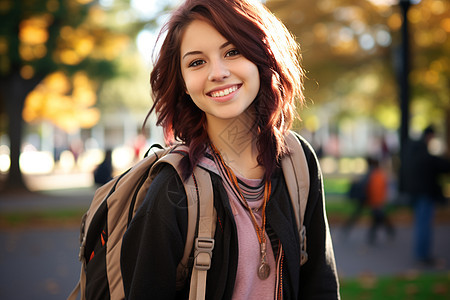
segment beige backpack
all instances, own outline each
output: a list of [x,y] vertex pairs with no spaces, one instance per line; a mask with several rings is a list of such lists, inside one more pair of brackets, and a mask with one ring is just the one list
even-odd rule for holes
[[[79,258],[81,262],[80,280],[67,300],[75,300],[80,293],[80,299],[124,299],[124,292],[120,267],[120,255],[123,236],[134,215],[144,200],[147,191],[163,163],[171,164],[181,177],[179,163],[183,155],[176,152],[176,147],[164,148],[159,146],[157,150],[153,146],[144,159],[126,172],[115,178],[98,189],[88,210],[83,217],[80,229],[80,247]],[[194,246],[194,263],[192,271],[189,299],[204,299],[205,295],[207,271],[210,267],[214,242],[214,237],[216,221],[216,213],[213,206],[213,195],[211,179],[208,172],[200,168],[195,168],[193,174],[187,181],[183,182],[187,197],[188,205],[188,220],[187,237],[183,257],[177,268],[177,287],[183,286],[189,272],[188,267],[189,257]],[[306,158],[298,137],[291,131],[285,139],[291,154],[282,159],[282,168],[294,209],[299,230],[300,241],[301,265],[307,261],[305,228],[302,224],[309,191],[309,173]],[[195,237],[198,213],[198,236]],[[95,281],[90,279],[96,275]]]

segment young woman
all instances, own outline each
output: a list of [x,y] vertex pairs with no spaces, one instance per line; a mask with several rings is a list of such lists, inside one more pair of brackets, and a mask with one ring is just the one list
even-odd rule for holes
[[[308,244],[308,261],[300,267],[299,239],[293,210],[280,164],[281,158],[288,153],[283,139],[290,129],[295,113],[294,101],[303,102],[303,74],[299,64],[298,46],[286,28],[259,1],[243,0],[187,0],[173,12],[165,28],[166,35],[151,75],[154,104],[151,111],[156,111],[159,125],[163,126],[167,140],[181,142],[187,154],[181,162],[186,178],[190,176],[194,167],[198,166],[210,172],[214,194],[214,207],[217,213],[217,222],[211,267],[207,276],[206,299],[339,299],[338,283],[331,240],[325,214],[321,175],[317,160],[310,146],[299,137],[307,159],[310,176],[310,189],[304,222]],[[176,268],[183,254],[187,227],[187,202],[182,180],[171,166],[163,168],[154,180],[140,209],[137,213],[125,235],[122,246],[121,266],[126,297],[130,299],[188,299],[189,283],[181,289],[176,289]],[[258,271],[264,258],[265,272]]]

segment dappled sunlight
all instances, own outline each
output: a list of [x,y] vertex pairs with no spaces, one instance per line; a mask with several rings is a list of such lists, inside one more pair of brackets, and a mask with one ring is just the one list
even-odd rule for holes
[[391,130],[394,130],[400,127],[400,110],[397,105],[393,104],[386,104],[384,105],[380,105],[376,107],[374,112],[373,113],[374,116],[382,125]]
[[102,150],[98,149],[91,149],[83,152],[79,155],[76,162],[75,167],[81,171],[86,172],[92,172],[98,164],[100,164],[103,159],[104,154]]
[[[40,15],[36,15],[22,21],[19,25],[19,40],[23,43],[22,46],[35,46],[44,44],[49,38],[48,27],[54,18],[49,14],[42,14]],[[26,54],[24,58],[26,60],[30,60],[34,58],[33,48],[27,48]]]
[[94,37],[89,34],[86,30],[82,29],[75,29],[69,26],[66,26],[61,29],[60,51],[56,53],[58,58],[64,63],[70,65],[75,65],[79,63],[86,57],[94,50],[95,42]]
[[60,156],[59,160],[57,164],[60,169],[64,172],[69,172],[73,169],[75,168],[75,158],[73,154],[70,151],[66,150],[60,154]]
[[125,170],[132,166],[134,162],[134,153],[132,148],[123,146],[117,148],[113,150],[112,155],[112,163],[114,168],[120,170]]
[[30,93],[26,99],[23,114],[24,120],[31,123],[37,121],[48,120],[68,132],[72,132],[82,128],[89,128],[94,126],[100,119],[100,112],[97,107],[92,107],[96,102],[97,98],[94,85],[84,72],[80,71],[69,78],[62,72],[55,72],[49,75]]
[[45,174],[50,173],[53,169],[54,165],[54,161],[52,156],[49,152],[39,151],[24,151],[20,156],[19,162],[21,169],[24,174]]
[[321,159],[320,162],[321,168],[324,176],[332,174],[353,175],[360,175],[366,172],[367,168],[367,164],[365,158],[361,157],[347,158],[346,157],[340,158],[336,158],[328,156]]
[[[53,154],[47,151],[37,151],[32,145],[27,145],[21,154],[19,161],[21,170],[31,190],[46,190],[66,188],[71,188],[90,187],[94,185],[92,174],[95,168],[103,161],[105,153],[103,150],[97,148],[84,151],[75,158],[74,154],[69,150],[65,150],[60,153],[58,160],[55,160]],[[117,175],[125,171],[135,163],[135,154],[133,148],[126,146],[121,146],[113,150],[112,161],[114,171],[113,176]],[[5,173],[9,172],[10,164],[9,147],[3,144],[0,148],[0,173]]]
[[5,173],[9,170],[10,166],[10,151],[8,146],[4,145],[0,145],[0,173]]

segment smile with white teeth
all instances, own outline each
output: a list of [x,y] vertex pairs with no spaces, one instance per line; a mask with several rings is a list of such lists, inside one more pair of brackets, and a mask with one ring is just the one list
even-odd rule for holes
[[238,86],[234,86],[223,90],[217,91],[215,91],[210,93],[211,97],[221,97],[226,96],[235,91],[238,89]]

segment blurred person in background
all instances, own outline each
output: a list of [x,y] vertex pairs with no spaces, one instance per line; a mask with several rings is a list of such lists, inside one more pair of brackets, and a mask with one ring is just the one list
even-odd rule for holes
[[104,159],[101,164],[97,166],[97,167],[94,171],[94,180],[96,185],[100,186],[105,184],[112,179],[113,170],[112,161],[112,150],[108,148],[105,152],[105,156]]
[[432,253],[433,231],[433,222],[435,211],[436,204],[443,204],[445,201],[439,181],[439,175],[450,172],[450,160],[430,154],[428,147],[430,142],[435,136],[435,130],[433,126],[428,126],[423,132],[421,138],[416,141],[410,141],[405,151],[404,173],[405,179],[405,191],[410,197],[414,212],[414,227],[413,254],[418,263],[429,265],[434,265],[436,261]]
[[388,197],[388,176],[385,170],[380,165],[379,160],[368,156],[367,161],[369,167],[367,185],[366,187],[367,203],[371,211],[371,216],[372,220],[368,235],[368,240],[369,244],[374,245],[376,242],[378,229],[382,226],[384,226],[388,235],[392,238],[394,235],[394,228],[388,217],[386,210],[386,204]]
[[354,207],[351,215],[345,222],[343,226],[343,230],[344,238],[348,237],[352,228],[353,228],[362,215],[367,204],[367,192],[366,192],[369,173],[367,172],[362,175],[358,177],[353,179],[350,185],[347,196],[349,201],[351,201]]
[[378,229],[382,226],[384,226],[388,235],[393,238],[394,234],[394,229],[386,213],[386,204],[388,197],[389,185],[387,172],[381,167],[378,159],[371,157],[367,157],[366,160],[368,168],[366,172],[361,176],[352,181],[348,194],[349,200],[354,203],[354,210],[343,226],[343,230],[344,238],[347,238],[351,230],[363,214],[366,208],[370,209],[371,219],[371,225],[368,232],[368,242],[372,245],[376,243],[377,233]]

